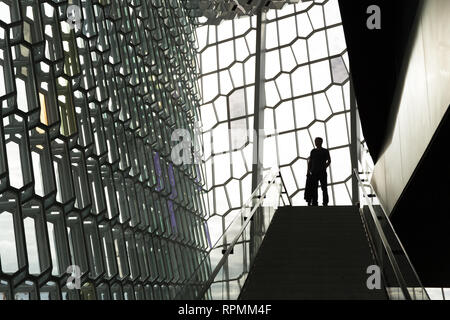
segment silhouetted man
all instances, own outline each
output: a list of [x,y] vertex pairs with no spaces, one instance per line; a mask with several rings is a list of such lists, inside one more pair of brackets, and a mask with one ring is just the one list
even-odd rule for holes
[[311,151],[310,156],[308,160],[308,172],[310,183],[311,200],[307,202],[309,206],[318,206],[318,183],[320,182],[321,187],[323,194],[323,205],[327,206],[329,201],[327,189],[327,169],[331,162],[330,154],[328,150],[322,147],[323,142],[323,138],[317,137],[315,141],[316,148]]

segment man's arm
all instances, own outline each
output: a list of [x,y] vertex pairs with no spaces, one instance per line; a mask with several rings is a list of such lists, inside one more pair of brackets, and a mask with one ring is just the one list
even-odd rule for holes
[[329,167],[331,163],[331,159],[329,151],[327,149],[327,153],[326,168],[327,168]]

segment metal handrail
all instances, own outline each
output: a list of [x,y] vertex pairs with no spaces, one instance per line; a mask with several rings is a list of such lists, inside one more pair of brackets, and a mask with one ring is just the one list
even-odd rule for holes
[[[370,184],[363,184],[357,169],[354,169],[354,174],[362,191],[364,197],[368,199],[367,204],[376,228],[377,233],[380,238],[385,251],[386,252],[391,265],[398,282],[400,286],[405,299],[412,300],[412,299],[405,281],[394,254],[379,221],[369,197],[365,189],[368,185],[371,189],[373,194],[377,197],[376,193],[373,188]],[[419,285],[422,289],[424,294],[429,298],[427,293],[422,284],[419,277],[408,256],[386,212],[380,203],[381,210],[384,217],[393,233],[393,234],[399,245],[401,250],[405,257],[414,275],[417,280]]]

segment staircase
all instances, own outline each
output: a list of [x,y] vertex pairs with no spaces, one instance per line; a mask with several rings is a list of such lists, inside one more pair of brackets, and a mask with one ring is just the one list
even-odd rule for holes
[[263,242],[259,250],[240,295],[239,299],[246,300],[260,299],[271,300],[281,299],[302,300],[348,300],[352,299],[367,300],[388,299],[385,290],[368,290],[366,283],[369,276],[366,272],[368,266],[376,264],[372,256],[358,207],[342,206],[335,207],[282,207],[277,210]]

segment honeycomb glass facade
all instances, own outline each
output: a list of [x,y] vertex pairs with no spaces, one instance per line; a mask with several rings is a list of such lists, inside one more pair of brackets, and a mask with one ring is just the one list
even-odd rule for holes
[[[279,10],[269,8],[259,23],[256,16],[223,20],[218,26],[207,25],[197,28],[199,46],[200,84],[202,100],[200,109],[203,128],[204,156],[207,181],[210,229],[213,240],[219,236],[247,199],[255,185],[252,180],[257,162],[265,173],[273,167],[279,167],[293,205],[305,205],[304,194],[308,159],[315,137],[322,137],[326,148],[330,150],[332,161],[328,171],[330,205],[347,205],[352,203],[352,167],[351,154],[352,136],[349,64],[345,39],[337,0],[303,1],[297,4],[286,4]],[[263,145],[262,152],[254,153],[255,134],[260,134]],[[258,87],[264,98],[259,98],[255,92]],[[259,113],[259,122],[255,125],[255,113]],[[264,25],[265,31],[259,34],[260,24]]]
[[[345,41],[337,0],[295,1],[179,0],[0,0],[0,299],[172,299],[177,297],[220,236],[235,217],[259,181],[257,175],[279,167],[293,205],[303,205],[307,161],[315,137],[322,136],[333,160],[328,172],[331,205],[351,204],[352,200],[351,157],[352,135],[349,66]],[[199,127],[203,161],[178,165],[172,159],[173,147],[181,141],[173,138],[174,130],[185,129],[194,138]],[[205,281],[212,270],[203,262],[202,274]],[[225,281],[239,281],[224,274]],[[257,133],[262,146],[258,151]]]
[[[176,127],[193,131],[199,105],[194,29],[183,2],[171,0],[117,0],[79,1],[1,0],[0,6],[0,299],[172,299],[203,256],[209,245],[205,222],[206,213],[202,195],[204,178],[200,165],[174,165],[170,158],[171,134]],[[80,279],[81,290],[72,289],[72,278]]]

